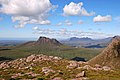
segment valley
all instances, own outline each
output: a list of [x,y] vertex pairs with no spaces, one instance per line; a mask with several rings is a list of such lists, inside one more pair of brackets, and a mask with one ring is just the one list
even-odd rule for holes
[[[32,54],[43,54],[47,55],[58,56],[64,58],[71,59],[75,57],[81,57],[86,59],[87,60],[88,60],[94,57],[100,53],[103,49],[103,48],[98,49],[88,48],[78,48],[70,46],[64,45],[58,45],[58,46],[54,44],[52,44],[48,42],[40,44],[39,45],[39,40],[38,43],[30,42],[25,43],[20,45],[14,46],[4,46],[0,49],[4,48],[2,49],[7,49],[5,50],[0,50],[0,56],[14,59],[25,57],[26,57]],[[45,40],[47,39],[43,37]],[[35,46],[33,45],[34,43],[35,45]]]

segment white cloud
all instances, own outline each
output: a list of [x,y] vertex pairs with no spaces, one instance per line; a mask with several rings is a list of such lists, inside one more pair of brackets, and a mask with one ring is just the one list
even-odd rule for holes
[[29,20],[29,17],[20,16],[14,17],[16,16],[12,17],[12,21],[14,22],[19,21],[25,21]]
[[61,26],[62,24],[60,21],[59,23],[54,26]]
[[83,4],[82,2],[81,2],[77,4],[77,3],[71,2],[69,5],[65,5],[65,7],[63,9],[64,12],[63,15],[70,16],[91,16],[95,14],[95,12],[92,12],[88,13],[86,9],[83,7],[82,8]]
[[55,12],[58,7],[58,5],[53,5],[52,8],[52,12]]
[[28,16],[39,15],[41,14],[41,16],[44,12],[45,13],[50,10],[52,6],[50,2],[48,1],[50,0],[20,0],[22,1],[16,0],[9,0],[5,2],[4,0],[4,3],[1,5],[4,7],[1,8],[1,12],[8,14],[15,15],[17,15],[22,16],[20,15],[24,16]]
[[57,36],[62,37],[86,37],[95,38],[99,38],[112,37],[113,35],[112,34],[108,34],[97,32],[88,32],[76,30],[69,30],[65,28],[60,29],[56,30],[50,29],[45,29],[37,27],[34,27],[33,30],[34,30],[34,34],[38,34],[42,36],[44,35],[45,36],[50,36],[59,37]]
[[34,19],[31,20],[27,22],[31,24],[35,23],[36,24],[46,25],[50,25],[52,23],[48,20],[41,21]]
[[32,28],[34,29],[32,30],[35,30],[40,29],[36,26]]
[[24,28],[25,26],[28,22],[27,22],[29,19],[29,17],[19,16],[14,17],[16,16],[12,17],[12,21],[14,22],[18,21],[18,25],[13,26],[16,28]]
[[63,35],[67,36],[67,34],[68,32],[66,28],[61,28],[63,29],[58,30],[58,35]]
[[9,0],[0,0],[0,4],[7,4]]
[[17,28],[24,28],[27,23],[22,21],[20,21],[17,26],[16,24],[14,27]]
[[[21,21],[19,23],[20,26],[21,25],[23,25],[23,24],[21,24],[20,23],[24,22],[23,21],[27,23],[26,24],[30,23],[33,24],[33,23],[38,24],[50,24],[50,21],[48,20],[47,19],[49,15],[49,11],[56,8],[57,6],[55,8],[55,5],[52,5],[49,0],[20,0],[22,1],[18,0],[0,0],[0,5],[1,3],[2,7],[0,7],[0,12],[4,14],[11,15],[12,15],[12,19],[15,23],[15,21]],[[25,23],[24,24],[24,25],[25,25]]]
[[64,22],[66,26],[72,26],[73,25],[71,21],[67,20],[64,21],[66,22]]
[[99,15],[95,17],[94,17],[93,21],[96,22],[108,22],[112,21],[112,19],[111,15],[109,15],[103,16]]
[[80,24],[80,25],[84,23],[81,19],[80,21],[79,19],[78,24]]

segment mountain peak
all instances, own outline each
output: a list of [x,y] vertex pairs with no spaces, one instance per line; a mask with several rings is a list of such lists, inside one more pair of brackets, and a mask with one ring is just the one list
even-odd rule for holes
[[115,36],[114,38],[113,36],[112,42],[108,45],[107,50],[112,51],[113,49],[113,53],[110,54],[114,54],[114,57],[118,57],[119,54],[120,56],[120,36]]
[[114,36],[112,40],[113,41],[120,41],[120,36]]
[[102,53],[97,56],[89,61],[89,63],[95,64],[108,65],[114,68],[120,68],[120,36],[115,36],[114,38],[113,36],[112,42],[108,45],[109,46],[105,48]]
[[36,42],[36,44],[50,44],[57,45],[57,46],[61,45],[61,43],[55,39],[51,39],[46,37],[40,37]]
[[39,41],[45,39],[49,39],[49,38],[42,36],[40,36],[38,40]]
[[49,41],[50,40],[52,39],[45,37],[38,37],[40,38],[36,41],[38,42],[42,42],[43,43],[44,42],[45,43]]
[[40,38],[36,41],[30,41],[25,43],[19,46],[26,47],[32,47],[34,46],[39,47],[37,46],[41,47],[40,46],[44,47],[42,46],[46,47],[50,47],[50,46],[54,47],[62,45],[60,42],[55,39],[51,39],[46,37],[38,37]]

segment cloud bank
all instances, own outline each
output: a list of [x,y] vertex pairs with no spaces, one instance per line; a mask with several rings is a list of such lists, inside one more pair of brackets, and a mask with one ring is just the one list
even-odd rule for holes
[[77,3],[72,2],[68,5],[65,5],[65,7],[63,9],[64,12],[63,15],[68,16],[91,16],[95,14],[95,12],[92,12],[88,13],[86,9],[83,7],[83,3],[81,2],[77,4]]
[[0,5],[1,3],[2,7],[0,7],[0,13],[4,13],[5,14],[10,15],[12,16],[12,20],[15,22],[16,21],[18,21],[18,24],[20,24],[15,27],[25,27],[23,26],[29,23],[32,24],[34,23],[37,24],[42,24],[42,25],[46,24],[50,24],[51,22],[48,20],[47,19],[49,15],[49,13],[54,7],[55,9],[55,5],[52,5],[49,0],[20,0],[22,1],[18,0],[0,0]]
[[64,23],[66,26],[72,26],[73,25],[71,21],[69,20],[65,20]]
[[33,31],[35,31],[32,33],[37,34],[38,34],[42,36],[44,35],[48,36],[61,37],[67,38],[68,37],[84,37],[97,38],[102,38],[114,36],[112,34],[108,34],[97,32],[87,32],[76,30],[69,30],[65,28],[63,28],[56,30],[50,29],[46,29],[40,28],[36,26],[37,27],[33,27]]
[[94,17],[93,21],[96,22],[108,22],[112,21],[112,19],[111,15],[109,15],[103,16],[99,15],[95,17]]

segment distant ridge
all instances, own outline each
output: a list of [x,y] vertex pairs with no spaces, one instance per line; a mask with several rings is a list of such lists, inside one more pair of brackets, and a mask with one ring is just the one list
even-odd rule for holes
[[66,45],[77,47],[90,48],[104,48],[108,46],[108,45],[111,41],[113,37],[109,37],[101,39],[95,39],[87,37],[77,38],[79,37],[72,37],[66,40],[61,41],[61,43],[65,44]]
[[81,38],[74,37],[70,38],[69,42],[70,41],[84,41],[93,40],[91,38],[85,37]]
[[104,49],[102,53],[101,53],[97,56],[89,61],[90,64],[96,64],[105,65],[109,66],[113,68],[120,68],[120,36],[115,36],[114,38],[113,36],[112,42],[107,46],[109,47],[105,48],[105,51]]

